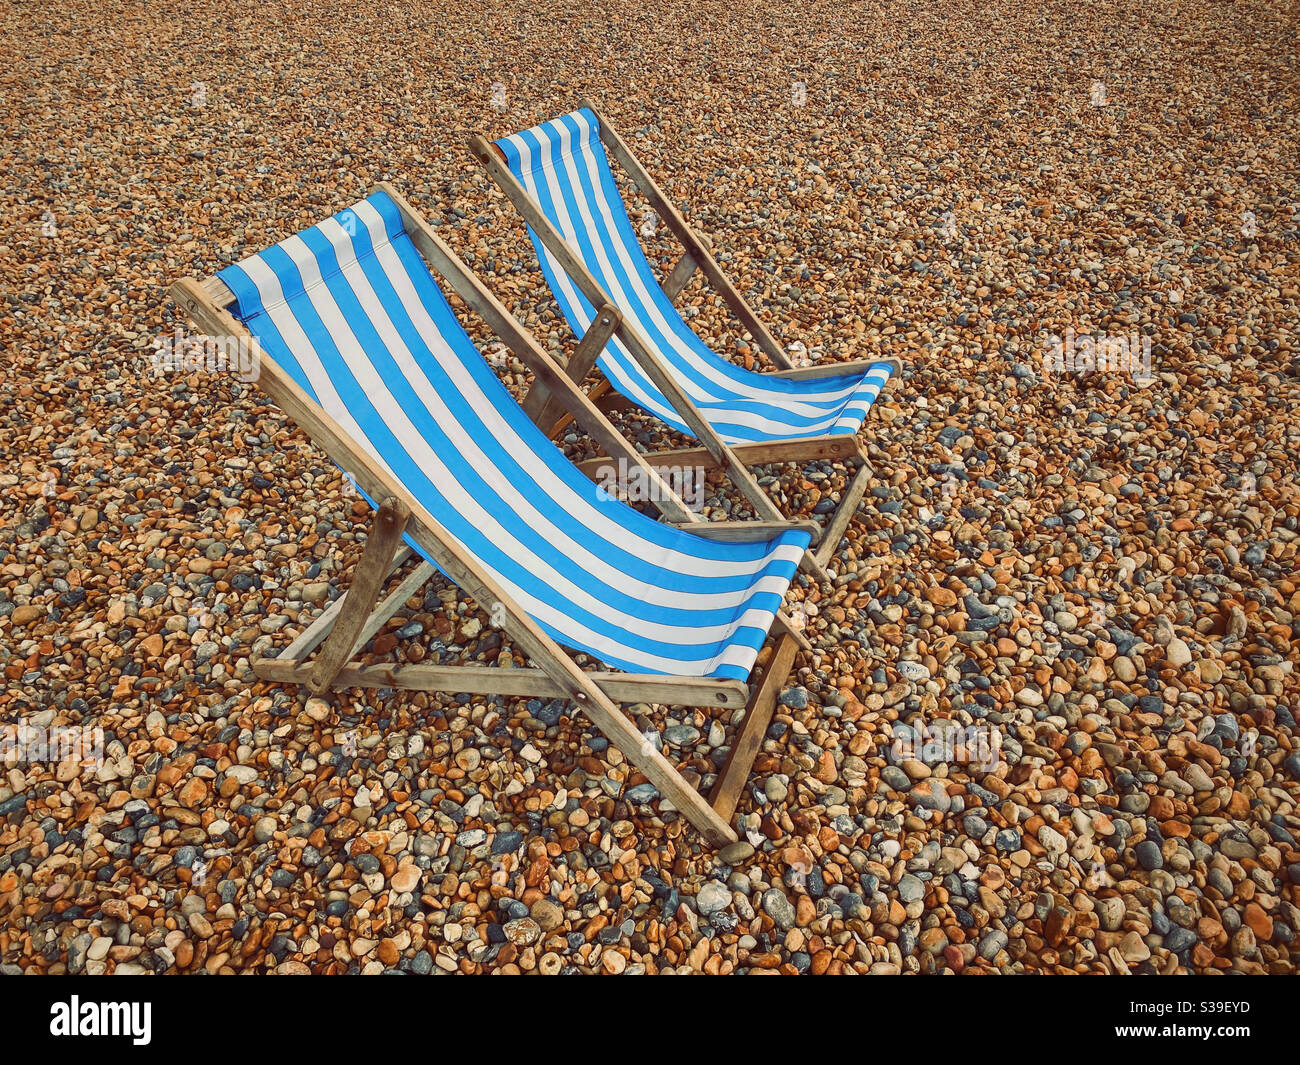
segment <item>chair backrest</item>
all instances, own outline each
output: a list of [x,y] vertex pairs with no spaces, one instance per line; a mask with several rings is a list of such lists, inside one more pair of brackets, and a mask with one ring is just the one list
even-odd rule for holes
[[475,348],[405,230],[396,204],[380,191],[335,216],[219,273],[237,299],[233,311],[259,341],[259,346],[467,549],[513,599],[555,639],[622,670],[745,679],[809,539],[806,532],[790,532],[766,544],[713,543],[657,522],[615,499],[581,473],[527,417]]
[[[496,141],[512,174],[576,254],[631,328],[637,330],[726,443],[856,432],[865,410],[889,377],[884,366],[866,383],[861,375],[824,377],[811,384],[751,372],[715,354],[693,331],[660,286],[640,244],[618,190],[599,133],[598,119],[585,108]],[[597,363],[618,391],[680,432],[691,432],[623,343],[616,339],[607,346]],[[583,333],[594,317],[594,310],[530,225],[529,232],[548,284],[574,332]],[[859,403],[862,409],[844,417],[848,403]]]

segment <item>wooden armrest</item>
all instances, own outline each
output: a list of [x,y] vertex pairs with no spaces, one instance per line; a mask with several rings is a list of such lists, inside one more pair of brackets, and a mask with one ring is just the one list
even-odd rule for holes
[[716,522],[702,521],[670,522],[675,527],[711,539],[730,542],[752,542],[772,539],[785,532],[796,530],[808,531],[814,544],[820,539],[822,528],[811,520],[801,519],[786,521],[722,521]]
[[790,379],[812,379],[861,373],[865,374],[874,364],[887,363],[893,367],[891,377],[901,374],[902,364],[900,359],[889,357],[878,358],[838,363],[824,363],[774,372],[771,376]]

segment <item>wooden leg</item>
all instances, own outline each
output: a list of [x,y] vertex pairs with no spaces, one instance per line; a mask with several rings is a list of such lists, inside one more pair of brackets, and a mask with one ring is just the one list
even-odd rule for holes
[[669,301],[674,303],[693,275],[697,267],[696,261],[688,249],[679,259],[664,282],[662,288]]
[[792,636],[784,633],[779,639],[761,679],[753,688],[751,700],[725,765],[709,797],[710,802],[718,816],[730,824],[771,720],[780,691],[790,672],[798,645]]
[[818,563],[823,566],[828,564],[843,536],[865,493],[872,471],[868,462],[864,461],[842,498],[838,507],[822,536],[819,549],[814,553]]
[[409,509],[393,497],[389,497],[381,505],[351,586],[348,603],[341,611],[313,666],[307,683],[309,690],[318,695],[329,689],[338,672],[351,656],[365,627],[372,608],[375,604],[390,563],[398,548],[409,517]]
[[[722,846],[736,838],[730,824],[798,649],[807,645],[798,633],[782,627],[770,659],[752,689],[739,682],[704,678],[684,678],[604,672],[584,674],[611,699],[620,702],[661,702],[667,705],[741,707],[749,696],[746,714],[736,734],[729,757],[708,800],[709,815],[702,815],[703,800],[658,751],[646,751],[622,734],[620,747],[629,761],[645,772],[661,791],[714,846]],[[538,668],[504,669],[480,666],[368,665],[349,661],[337,672],[336,681],[343,686],[450,692],[488,693],[508,697],[565,697],[565,690]],[[263,680],[285,683],[309,683],[312,664],[276,659],[259,659],[253,670]]]
[[809,653],[813,650],[813,646],[804,634],[801,629],[796,627],[794,623],[785,611],[779,611],[775,617],[775,626],[781,633],[789,636],[794,639],[799,649]]
[[819,584],[825,584],[831,581],[830,575],[823,564],[818,561],[811,549],[804,552],[800,562],[799,568]]
[[[573,356],[568,362],[566,372],[575,386],[580,386],[590,372],[601,352],[621,321],[621,314],[611,304],[600,307],[595,319],[583,335]],[[542,383],[536,381],[522,405],[524,412],[544,431],[564,413],[565,405],[561,399],[552,395]]]
[[[333,627],[339,614],[345,607],[349,593],[345,593],[332,603],[287,647],[276,656],[279,661],[297,661],[305,658],[326,639]],[[395,555],[388,569],[386,576],[390,576],[414,554],[411,548],[403,545]]]
[[[670,273],[661,287],[670,301],[674,303],[691,279],[698,267],[698,261],[689,248],[687,248],[672,269]],[[697,234],[701,244],[707,249],[711,249],[712,243],[709,237],[702,234]]]
[[403,605],[416,592],[437,574],[437,568],[430,563],[422,561],[389,595],[385,597],[369,616],[354,644],[353,650],[364,646]]
[[621,752],[626,760],[641,771],[658,790],[703,836],[713,847],[722,847],[737,840],[737,835],[728,823],[682,775],[680,771],[654,746],[647,743],[632,721],[611,703],[604,707],[590,700],[580,704],[579,709]]

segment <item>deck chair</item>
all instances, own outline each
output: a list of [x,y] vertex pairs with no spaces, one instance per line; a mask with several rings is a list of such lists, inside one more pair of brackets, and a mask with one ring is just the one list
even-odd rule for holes
[[[616,499],[579,471],[523,412],[470,340],[421,255],[508,345],[591,437],[654,480],[658,477],[569,378],[562,363],[543,350],[396,191],[385,184],[354,206],[202,282],[182,280],[171,289],[175,300],[206,332],[248,344],[260,369],[259,386],[347,473],[378,512],[348,591],[277,657],[255,657],[251,669],[262,680],[302,684],[315,693],[354,686],[560,698],[574,703],[714,846],[737,839],[730,822],[797,648],[809,646],[779,608],[811,536],[810,523],[708,523],[690,512],[666,482],[656,480],[663,523]],[[367,665],[352,657],[437,570],[466,591],[533,663],[529,668],[429,664]],[[615,705],[630,702],[746,709],[708,802]],[[414,552],[420,565],[380,602],[386,579]],[[610,669],[584,671],[569,651],[585,652]],[[606,308],[594,336],[608,336],[618,312]],[[755,668],[770,629],[775,637],[764,667]]]
[[[591,355],[604,378],[591,389],[604,410],[616,409],[618,397],[604,397],[606,383],[628,402],[700,442],[701,448],[660,452],[649,456],[656,465],[721,467],[763,520],[778,520],[782,515],[746,467],[771,463],[841,460],[859,468],[803,567],[820,580],[867,488],[871,469],[856,434],[873,402],[900,365],[896,358],[796,367],[714,261],[708,240],[694,231],[655,183],[610,123],[587,102],[580,110],[492,143],[476,135],[470,148],[525,219],[545,277],[568,323],[578,333],[590,327],[599,307],[610,303],[624,315],[611,343]],[[673,303],[698,267],[779,370],[762,374],[735,365],[711,351],[685,321]],[[605,149],[612,153],[686,250],[662,286],[655,278],[616,187]],[[570,365],[571,378],[580,384],[592,367],[575,359]],[[546,401],[530,397],[526,409],[533,411]]]

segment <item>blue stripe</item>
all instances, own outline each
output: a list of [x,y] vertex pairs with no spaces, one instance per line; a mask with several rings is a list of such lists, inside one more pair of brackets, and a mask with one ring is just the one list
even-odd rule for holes
[[[603,289],[614,287],[596,252],[595,241],[609,250],[611,276],[630,292],[630,278],[614,248],[621,244],[653,304],[678,340],[688,346],[697,358],[738,388],[761,388],[772,397],[767,401],[746,396],[706,377],[699,369],[684,361],[654,321],[650,308],[640,303],[620,308],[633,318],[648,342],[670,361],[673,372],[697,406],[728,439],[768,439],[855,432],[881,387],[876,383],[882,370],[888,378],[889,363],[874,364],[867,372],[812,379],[790,379],[755,373],[719,357],[699,339],[663,292],[632,228],[599,137],[595,115],[584,109],[517,134],[534,150],[530,170],[537,175],[537,202],[552,223],[560,226],[560,216],[542,171],[553,173],[575,230],[576,251]],[[617,360],[617,370],[637,381],[647,394],[670,411],[672,407],[621,344],[612,344],[601,355],[602,368],[611,378],[609,360]],[[528,227],[546,279],[571,326],[583,327],[570,302],[560,294],[556,277],[538,235]],[[739,410],[783,425],[781,436],[728,419],[725,414]],[[611,234],[598,205],[599,199],[582,162],[587,157],[593,162],[615,227]],[[524,179],[522,155],[508,138],[497,142],[506,154],[508,167],[517,178]],[[826,399],[823,393],[857,384],[856,388],[843,399]],[[587,206],[597,232],[590,232],[580,216],[579,201]],[[570,155],[576,159],[577,188],[562,163]],[[791,401],[820,409],[824,414],[801,413],[789,409]],[[680,418],[664,414],[659,417],[680,431],[690,433]],[[570,151],[562,151],[561,129],[570,133]],[[581,114],[590,125],[590,132],[583,133],[576,116]],[[838,418],[850,419],[850,425],[825,427]],[[590,317],[590,304],[579,294],[579,300]]]
[[[572,583],[624,617],[677,628],[682,638],[660,641],[587,611],[547,584],[450,504],[430,471],[422,470],[350,369],[336,341],[305,291],[304,280],[285,247],[276,246],[255,257],[272,270],[285,295],[285,307],[305,336],[313,362],[318,361],[354,421],[404,485],[486,568],[605,638],[663,658],[711,658],[724,648],[692,643],[692,629],[725,626],[750,609],[769,617],[780,608],[781,594],[752,591],[734,608],[700,608],[672,601],[649,603],[595,578],[540,530],[532,527],[487,483],[486,472],[462,455],[408,381],[342,271],[355,260],[397,337],[449,411],[459,433],[468,435],[512,485],[576,543],[620,572],[654,587],[685,593],[743,591],[770,575],[785,589],[798,561],[769,561],[756,573],[700,578],[672,572],[649,558],[657,547],[723,562],[757,564],[779,545],[808,546],[808,533],[789,532],[769,543],[731,544],[705,540],[661,524],[616,501],[602,500],[599,488],[579,472],[524,414],[478,353],[401,227],[400,213],[387,197],[377,193],[368,200],[383,217],[387,239],[417,297],[455,358],[470,374],[475,391],[466,396],[419,334],[376,255],[366,226],[356,224],[346,262],[318,226],[299,234],[323,278],[324,286],[356,340],[346,339],[349,351],[366,359],[423,440],[446,464],[456,483],[516,536],[524,548]],[[481,414],[490,407],[576,498],[598,507],[645,545],[644,555],[613,543],[587,528],[571,510],[548,503],[505,440],[496,438]],[[320,402],[289,342],[276,327],[255,283],[244,268],[235,265],[220,274],[237,298],[237,311],[264,348],[309,395]],[[537,617],[552,638],[590,652],[613,667],[650,672],[645,665],[578,644]],[[726,644],[758,651],[767,630],[750,625],[736,630]],[[745,680],[749,670],[723,664],[712,675]]]
[[[421,341],[414,325],[403,313],[377,262],[362,249],[360,262],[406,343],[459,425],[473,436],[491,462],[515,484],[527,484],[527,476],[513,455],[490,431]],[[351,290],[340,277],[326,283],[346,319],[351,323],[372,363],[408,414],[428,413],[380,339]],[[555,552],[542,531],[526,526],[513,530],[517,538],[541,556],[551,555],[550,561],[558,572],[579,587],[586,586],[604,602],[622,611],[635,611],[643,605],[604,583],[593,589],[594,577],[562,553]],[[548,516],[561,530],[623,572],[650,583],[665,585],[663,572],[603,539],[597,539],[565,510]],[[535,595],[542,595],[541,583],[480,530],[467,523],[455,533],[479,557]],[[481,472],[459,456],[431,414],[417,422],[417,429],[449,463],[453,476],[480,501],[492,492]],[[729,611],[686,610],[665,610],[648,619],[676,625],[724,623],[734,615]],[[333,262],[332,249],[322,235],[304,235],[318,258]],[[743,578],[717,579],[719,590],[744,589],[750,582]],[[526,423],[540,439],[533,441],[560,455],[530,421]],[[496,391],[520,412],[493,374],[488,374]],[[645,532],[657,536],[673,530],[652,521]],[[596,484],[583,477],[585,495],[595,501]],[[576,615],[595,629],[602,625],[595,618],[580,612]],[[680,590],[689,590],[689,579],[672,573]],[[410,471],[403,471],[404,482],[421,473],[412,461]],[[487,366],[471,347],[468,353],[486,374]],[[404,238],[397,243],[416,256],[415,249]],[[422,302],[430,309],[428,293],[421,293]],[[450,318],[450,309],[440,297],[446,318]],[[369,422],[362,426],[373,440]],[[760,558],[762,546],[749,557]],[[446,321],[438,324],[446,337]],[[486,394],[488,383],[480,382]]]

